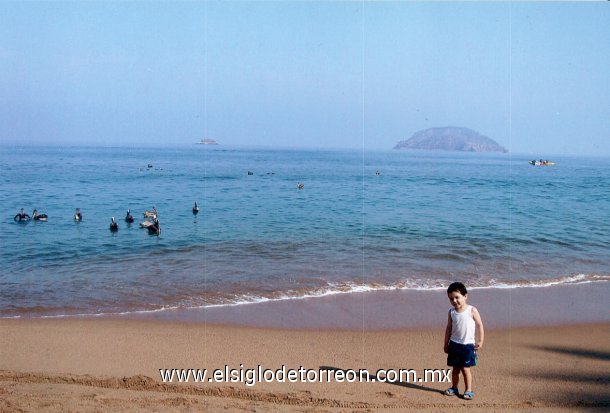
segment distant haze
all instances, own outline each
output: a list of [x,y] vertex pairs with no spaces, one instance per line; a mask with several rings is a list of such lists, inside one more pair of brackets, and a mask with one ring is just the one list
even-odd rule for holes
[[5,2],[0,5],[0,144],[138,146],[180,144],[193,144],[209,137],[222,145],[388,149],[420,130],[442,125],[466,125],[511,151],[545,157],[551,154],[610,155],[610,8],[607,2],[148,2]]

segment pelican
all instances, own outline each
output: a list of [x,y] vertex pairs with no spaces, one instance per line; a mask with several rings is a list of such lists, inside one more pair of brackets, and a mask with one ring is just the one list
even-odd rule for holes
[[154,218],[154,221],[149,225],[147,227],[149,234],[158,235],[159,235],[161,230],[159,220],[156,218]]
[[109,229],[110,229],[111,232],[117,232],[119,228],[117,223],[116,222],[114,217],[112,217]]
[[32,218],[33,220],[38,221],[47,221],[48,215],[46,214],[38,214],[37,210],[35,208],[33,211]]
[[156,218],[157,216],[157,210],[155,206],[153,206],[152,210],[148,210],[143,213],[144,217]]
[[17,214],[15,215],[14,220],[19,222],[24,221],[28,221],[31,219],[29,215],[26,212],[25,214],[24,208],[21,208],[21,211]]
[[129,223],[133,223],[134,221],[134,217],[131,215],[130,210],[129,208],[127,211],[127,213],[125,219],[126,222]]

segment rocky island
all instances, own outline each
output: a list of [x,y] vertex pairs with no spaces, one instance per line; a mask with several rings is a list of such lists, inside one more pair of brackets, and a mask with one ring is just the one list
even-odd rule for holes
[[438,127],[422,130],[417,132],[409,139],[398,142],[394,149],[410,149],[433,150],[476,152],[499,152],[506,153],[509,151],[490,138],[482,135],[472,129],[461,127]]

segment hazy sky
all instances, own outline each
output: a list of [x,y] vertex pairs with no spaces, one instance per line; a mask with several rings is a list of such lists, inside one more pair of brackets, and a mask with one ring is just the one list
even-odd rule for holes
[[152,145],[195,142],[207,136],[227,145],[246,145],[389,149],[418,130],[436,126],[466,126],[488,136],[516,153],[610,155],[610,3],[396,2],[234,2],[215,1],[201,2],[20,2],[0,1],[0,142],[8,144]]

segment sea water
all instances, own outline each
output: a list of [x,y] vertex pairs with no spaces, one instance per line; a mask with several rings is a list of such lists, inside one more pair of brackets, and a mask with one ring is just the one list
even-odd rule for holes
[[[610,281],[610,158],[555,157],[555,166],[530,166],[526,155],[352,150],[287,150],[228,148],[221,146],[190,145],[166,148],[1,147],[0,157],[0,317],[82,314],[106,314],[227,305],[372,290],[441,288],[458,279],[473,287],[506,288],[543,287],[555,284],[601,282]],[[139,227],[144,211],[157,208],[162,234],[153,236]],[[23,207],[29,215],[34,208],[49,215],[48,221],[20,223],[12,219]],[[137,221],[130,225],[123,220],[128,207]],[[115,234],[108,229],[113,216],[121,227]],[[83,222],[73,221],[74,208],[82,209]],[[198,215],[191,213],[195,201],[201,209]]]

